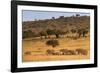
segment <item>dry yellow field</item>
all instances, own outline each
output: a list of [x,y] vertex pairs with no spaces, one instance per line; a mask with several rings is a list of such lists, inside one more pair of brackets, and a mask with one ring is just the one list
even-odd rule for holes
[[[57,39],[59,40],[59,45],[53,48],[52,46],[49,46],[45,44],[48,39],[41,39],[43,40],[39,39],[32,39],[34,40],[31,39],[27,40],[23,40],[22,43],[22,49],[23,53],[22,51],[23,55],[22,53],[23,59],[22,58],[23,62],[32,62],[37,61],[35,62],[40,61],[49,61],[64,60],[76,60],[85,59],[89,59],[90,57],[90,37],[85,37],[87,38],[80,38],[76,40],[69,39],[65,38],[61,38]],[[73,50],[77,49],[80,48],[84,49],[88,52],[87,55],[48,55],[46,54],[46,50],[51,49],[55,50],[56,51],[63,49],[66,49]]]

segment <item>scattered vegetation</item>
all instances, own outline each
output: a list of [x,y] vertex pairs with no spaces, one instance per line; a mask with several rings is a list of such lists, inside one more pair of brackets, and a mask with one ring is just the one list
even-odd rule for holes
[[60,49],[57,53],[55,50],[51,50],[49,49],[45,51],[47,52],[46,53],[49,55],[87,55],[88,51],[83,49],[70,50],[68,49]]
[[[23,47],[23,51],[24,55],[23,56],[23,60],[24,62],[29,61],[40,61],[57,60],[67,60],[84,59],[89,59],[90,57],[90,35],[89,37],[90,29],[90,17],[88,16],[80,16],[80,14],[76,14],[69,17],[61,16],[57,18],[53,17],[50,19],[39,20],[35,19],[35,21],[27,21],[22,23],[22,35],[23,41],[22,39]],[[74,55],[75,56],[70,56],[70,55]],[[30,49],[25,49],[28,48]],[[61,55],[63,56],[58,56]],[[65,56],[66,55],[68,56]],[[82,56],[83,55],[85,56]]]
[[39,20],[31,21],[23,22],[23,31],[22,29],[23,33],[23,39],[32,37],[36,38],[34,37],[40,37],[41,39],[45,38],[43,39],[49,39],[53,37],[51,36],[55,36],[55,38],[68,37],[64,35],[67,35],[71,33],[72,35],[74,34],[78,34],[75,36],[70,36],[73,38],[77,37],[78,38],[82,37],[86,37],[86,35],[89,31],[90,25],[90,17],[88,16],[80,16],[80,14],[76,14],[76,16],[67,17],[61,16],[58,18],[52,17],[51,19]]

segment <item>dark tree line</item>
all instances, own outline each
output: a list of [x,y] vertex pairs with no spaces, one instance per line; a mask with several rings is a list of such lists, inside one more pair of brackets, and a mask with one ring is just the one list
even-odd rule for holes
[[39,32],[40,33],[36,33],[30,30],[27,31],[23,31],[23,40],[25,38],[36,37],[40,37],[41,39],[46,38],[44,39],[51,38],[52,38],[52,35],[56,37],[54,38],[60,38],[62,36],[69,34],[70,31],[72,34],[76,33],[78,35],[75,37],[79,38],[82,37],[86,37],[86,35],[88,32],[88,30],[86,29],[70,29],[72,30],[68,31],[69,30],[65,31],[53,29],[47,29],[47,30]]

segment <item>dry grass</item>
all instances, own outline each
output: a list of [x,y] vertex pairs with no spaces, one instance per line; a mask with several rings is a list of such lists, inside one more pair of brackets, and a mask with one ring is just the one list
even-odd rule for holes
[[[48,39],[44,39],[40,40],[42,39],[38,39],[34,40],[36,39],[32,40],[33,39],[28,40],[24,40],[22,41],[23,47],[22,45],[23,49],[23,53],[22,51],[23,55],[23,62],[36,61],[49,61],[64,60],[76,60],[85,59],[89,59],[90,57],[90,52],[89,54],[90,50],[90,37],[85,37],[87,38],[82,38],[75,40],[70,39],[66,38],[61,38],[57,39],[59,40],[59,45],[58,46],[53,48],[52,46],[48,46],[45,44]],[[46,54],[46,50],[51,49],[55,50],[56,51],[60,50],[61,49],[69,49],[73,50],[77,49],[80,48],[84,49],[88,51],[88,54],[86,55],[48,55]]]

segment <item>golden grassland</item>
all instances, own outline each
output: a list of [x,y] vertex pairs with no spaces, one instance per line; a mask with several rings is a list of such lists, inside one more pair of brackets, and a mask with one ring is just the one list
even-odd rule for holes
[[[74,40],[66,38],[60,38],[58,39],[59,43],[59,45],[55,47],[49,46],[45,44],[47,40],[50,40],[48,39],[33,39],[23,40],[22,43],[22,55],[23,59],[22,57],[23,62],[30,62],[45,61],[50,61],[65,60],[74,60],[89,59],[90,57],[90,37],[89,36],[87,37],[82,38],[84,37],[82,37],[76,40]],[[84,49],[88,51],[88,54],[86,55],[48,55],[46,54],[46,50],[51,49],[55,50],[56,51],[63,49],[69,49],[73,50],[77,49],[80,48]],[[28,54],[24,54],[27,52],[31,52]]]

